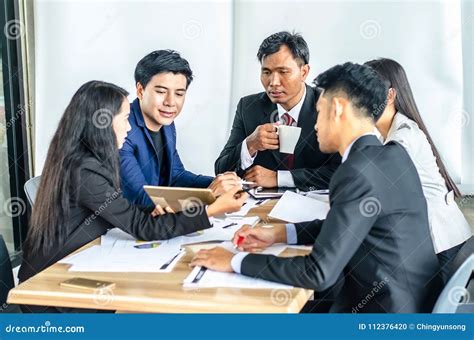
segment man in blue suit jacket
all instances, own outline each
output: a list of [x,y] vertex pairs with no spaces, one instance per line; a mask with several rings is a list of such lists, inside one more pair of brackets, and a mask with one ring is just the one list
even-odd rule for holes
[[132,102],[129,121],[132,128],[120,152],[122,189],[125,197],[132,203],[152,207],[153,203],[144,190],[143,185],[151,185],[185,187],[211,188],[215,194],[219,195],[235,186],[240,184],[240,180],[235,173],[226,173],[215,178],[209,176],[197,175],[185,169],[176,148],[176,131],[174,120],[182,110],[187,89],[193,78],[188,62],[180,56],[177,52],[168,50],[159,50],[151,53],[144,57],[138,64],[135,71],[135,78],[138,98]]

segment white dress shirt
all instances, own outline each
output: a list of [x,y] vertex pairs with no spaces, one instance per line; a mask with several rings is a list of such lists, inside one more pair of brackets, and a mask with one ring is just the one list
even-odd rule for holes
[[381,135],[379,139],[385,144],[391,141],[395,141],[401,144],[406,150],[413,162],[419,175],[424,195],[427,201],[430,229],[434,247],[436,254],[458,245],[467,240],[472,234],[470,227],[468,223],[454,200],[454,195],[452,191],[448,193],[445,181],[440,172],[430,145],[426,136],[414,121],[400,113],[396,113],[386,139],[384,141]]
[[[306,95],[306,86],[304,86],[304,92],[302,97],[300,100],[291,110],[287,111],[279,104],[277,104],[278,115],[280,121],[283,121],[282,116],[287,112],[293,119],[297,125],[301,109],[303,105]],[[247,137],[242,144],[241,151],[241,168],[244,170],[250,167],[253,163],[258,152],[252,157],[249,152],[247,144]],[[277,175],[278,187],[295,187],[294,181],[290,171],[282,170],[278,170]]]

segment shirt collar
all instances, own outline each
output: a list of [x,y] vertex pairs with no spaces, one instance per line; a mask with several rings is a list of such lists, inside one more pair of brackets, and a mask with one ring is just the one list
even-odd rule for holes
[[304,85],[304,92],[302,97],[300,100],[291,110],[287,111],[279,104],[277,104],[277,108],[280,121],[282,120],[282,116],[287,112],[295,121],[296,122],[298,122],[299,115],[303,105],[306,95],[306,85]]
[[382,142],[380,143],[385,144],[392,140],[393,134],[397,131],[401,124],[405,122],[408,118],[404,115],[398,112],[394,115],[392,122],[392,123],[389,130],[387,134],[387,138],[384,139],[383,135],[375,128],[376,132],[375,131],[377,138]]
[[363,134],[358,137],[352,141],[352,142],[346,149],[343,154],[341,162],[342,163],[346,161],[349,155],[351,149],[354,143],[359,139],[364,136],[373,135],[377,136],[375,132],[370,132]]

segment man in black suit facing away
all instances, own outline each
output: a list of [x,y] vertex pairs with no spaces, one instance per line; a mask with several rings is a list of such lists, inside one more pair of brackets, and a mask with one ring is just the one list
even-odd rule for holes
[[[340,162],[339,154],[321,154],[313,129],[317,116],[315,109],[316,96],[313,88],[304,83],[309,72],[309,48],[301,35],[287,32],[280,32],[267,37],[260,46],[257,57],[261,65],[261,80],[265,92],[243,97],[238,104],[229,140],[215,163],[215,173],[223,173],[227,171],[236,171],[238,175],[263,187],[297,187],[304,190],[327,189],[330,179]],[[275,124],[283,124],[301,127],[302,131],[293,155],[279,153],[279,142]]]
[[[317,103],[318,119],[315,127],[321,150],[325,152],[339,151],[343,162],[333,176],[329,185],[331,207],[326,219],[294,225],[276,225],[272,228],[245,226],[235,234],[233,242],[245,251],[235,255],[220,247],[200,251],[190,263],[221,271],[234,271],[250,276],[315,290],[319,292],[333,286],[343,274],[342,286],[331,308],[331,312],[382,312],[399,313],[430,312],[440,289],[440,282],[437,274],[439,267],[431,241],[428,223],[427,208],[418,174],[409,156],[400,144],[391,142],[383,146],[373,133],[376,117],[383,112],[389,87],[368,67],[351,63],[346,63],[332,68],[317,77],[316,83],[323,91]],[[251,253],[277,242],[292,244],[314,244],[310,255],[287,258]]]

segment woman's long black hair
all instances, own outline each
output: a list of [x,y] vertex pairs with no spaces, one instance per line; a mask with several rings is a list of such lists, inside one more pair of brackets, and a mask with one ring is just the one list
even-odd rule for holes
[[395,104],[395,109],[399,112],[417,123],[419,127],[425,134],[429,142],[441,174],[445,181],[448,191],[453,191],[456,198],[462,197],[458,188],[450,176],[430,135],[421,117],[418,109],[404,69],[398,62],[387,58],[381,58],[364,63],[378,72],[379,75],[390,82],[390,87],[395,89],[396,93]]
[[41,252],[45,254],[54,247],[62,246],[67,235],[65,225],[69,217],[71,203],[77,201],[81,164],[84,158],[91,155],[99,160],[113,175],[114,186],[119,189],[119,169],[118,146],[112,124],[113,117],[120,112],[121,106],[128,95],[127,91],[113,84],[100,81],[90,81],[81,86],[72,98],[60,121],[49,148],[32,213],[29,231],[25,243],[24,250],[30,254]]

